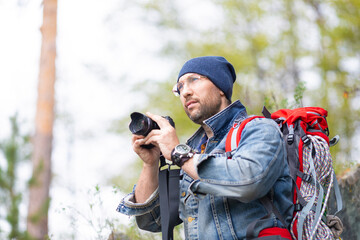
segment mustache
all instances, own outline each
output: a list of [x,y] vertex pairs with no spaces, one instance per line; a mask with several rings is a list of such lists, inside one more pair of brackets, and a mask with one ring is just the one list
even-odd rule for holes
[[191,97],[187,97],[189,98],[185,98],[185,103],[187,103],[191,101],[200,102],[199,99],[198,99]]
[[200,101],[197,99],[191,98],[189,98],[185,100],[185,105],[184,106],[186,107],[190,105],[192,103],[196,103]]

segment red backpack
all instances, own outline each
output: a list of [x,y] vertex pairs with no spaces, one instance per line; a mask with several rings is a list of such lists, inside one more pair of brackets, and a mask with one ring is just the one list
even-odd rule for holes
[[[285,229],[277,228],[263,229],[257,238],[274,236],[274,239],[339,239],[342,229],[334,229],[334,222],[342,226],[340,219],[334,216],[342,209],[342,203],[341,196],[332,164],[329,146],[335,145],[339,139],[338,135],[329,141],[329,131],[326,119],[327,115],[327,111],[322,108],[316,107],[308,107],[293,109],[281,109],[271,114],[264,106],[263,115],[267,118],[273,119],[279,126],[286,144],[287,160],[290,171],[290,175],[293,181],[293,196],[294,210],[293,219],[290,226]],[[231,152],[237,148],[241,139],[241,134],[246,124],[255,118],[263,118],[263,116],[253,116],[246,119],[239,124],[235,123],[227,135],[226,144],[226,152],[230,152],[229,157],[231,157]],[[334,189],[338,210],[334,215],[327,215],[327,205],[331,189]],[[274,213],[277,218],[286,226],[281,215],[274,205],[265,197],[261,201],[270,214]]]

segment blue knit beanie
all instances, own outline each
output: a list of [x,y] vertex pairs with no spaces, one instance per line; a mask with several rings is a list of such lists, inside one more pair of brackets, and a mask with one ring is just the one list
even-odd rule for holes
[[236,76],[235,71],[233,67],[224,57],[216,56],[205,56],[203,57],[199,57],[191,59],[185,63],[179,73],[177,81],[179,81],[180,77],[187,73],[196,73],[205,76],[209,79],[222,91],[223,91],[227,98],[231,100],[233,84],[236,80]]

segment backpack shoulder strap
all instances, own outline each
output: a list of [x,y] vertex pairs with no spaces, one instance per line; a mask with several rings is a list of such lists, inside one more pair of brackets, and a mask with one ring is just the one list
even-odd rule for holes
[[[277,227],[266,228],[265,230],[270,231],[269,234],[264,232],[265,237],[261,237],[261,239],[281,239],[287,240],[291,239],[291,235],[287,228],[286,224],[283,217],[272,201],[272,198],[266,195],[258,201],[264,206],[268,213],[267,215],[260,219],[257,219],[250,224],[247,228],[246,234],[247,238],[252,239],[259,239],[255,237],[254,229],[256,224],[263,219],[272,217],[272,213],[280,220],[285,228],[281,228]],[[239,145],[241,138],[241,134],[247,123],[251,121],[256,118],[271,118],[271,114],[270,114],[265,107],[266,113],[262,116],[252,116],[247,118],[241,122],[234,122],[234,123],[227,136],[226,141],[225,149],[227,153],[228,158],[232,158],[232,151],[236,149]]]
[[241,139],[242,130],[243,130],[247,123],[256,118],[264,118],[261,116],[252,116],[247,118],[241,122],[234,122],[227,136],[226,141],[225,150],[226,152],[230,152],[236,149],[238,146]]

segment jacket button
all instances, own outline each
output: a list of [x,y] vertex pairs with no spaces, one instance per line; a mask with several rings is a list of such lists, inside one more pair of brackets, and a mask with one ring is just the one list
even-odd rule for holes
[[184,192],[182,192],[181,195],[183,197],[185,197],[186,193]]
[[196,219],[192,217],[188,217],[188,222],[190,222],[190,223],[194,220]]

